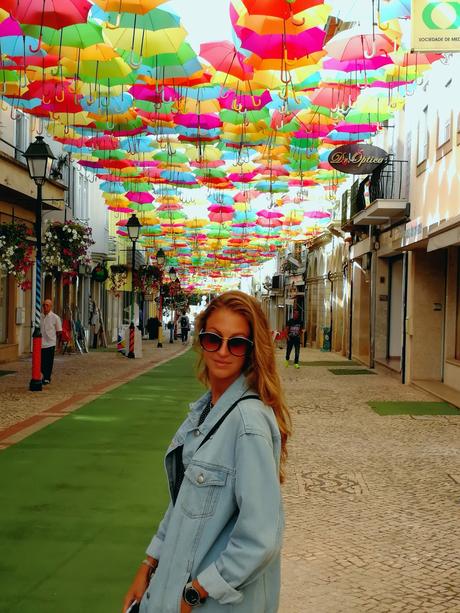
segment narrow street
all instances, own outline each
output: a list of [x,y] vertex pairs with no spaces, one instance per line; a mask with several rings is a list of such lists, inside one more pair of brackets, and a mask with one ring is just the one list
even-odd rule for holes
[[[440,414],[379,415],[367,405],[369,401],[432,402],[437,400],[385,374],[335,374],[328,369],[351,370],[362,368],[337,355],[309,349],[302,350],[300,370],[284,366],[282,349],[276,352],[294,422],[287,481],[284,487],[286,514],[281,613],[429,612],[460,611],[460,530],[457,519],[460,500],[460,416],[442,404]],[[98,386],[103,389],[102,373],[110,377],[111,389],[101,396],[93,390],[86,406],[73,411],[79,404],[67,404],[67,416],[46,427],[16,444],[0,431],[0,499],[1,539],[4,552],[0,575],[7,588],[0,594],[0,610],[12,613],[70,613],[89,609],[93,613],[109,613],[116,608],[133,571],[143,543],[147,543],[165,505],[165,486],[162,471],[162,456],[166,442],[199,390],[193,379],[193,355],[191,351],[152,370],[149,361],[162,350],[151,349],[148,359],[129,361],[107,352],[98,354],[94,369],[100,368]],[[115,389],[112,374],[120,363],[146,371]],[[85,356],[70,356],[56,364],[56,379],[65,380],[65,371]],[[16,405],[27,404],[33,396],[16,388]],[[51,413],[56,396],[48,395],[49,407],[44,406],[45,391],[38,410]],[[182,349],[179,342],[162,354],[162,358]],[[20,481],[23,486],[10,495],[11,483]],[[11,386],[11,378],[1,377],[0,386]],[[101,581],[110,581],[101,593]],[[12,427],[10,403],[8,427]]]

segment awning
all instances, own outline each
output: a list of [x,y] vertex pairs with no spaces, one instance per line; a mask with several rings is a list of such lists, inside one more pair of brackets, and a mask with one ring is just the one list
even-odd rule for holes
[[431,238],[429,238],[427,248],[427,252],[435,251],[436,250],[446,248],[452,246],[460,245],[460,227],[457,227],[446,231]]
[[356,214],[352,219],[353,225],[381,225],[400,220],[409,215],[409,203],[404,199],[377,199],[365,209]]

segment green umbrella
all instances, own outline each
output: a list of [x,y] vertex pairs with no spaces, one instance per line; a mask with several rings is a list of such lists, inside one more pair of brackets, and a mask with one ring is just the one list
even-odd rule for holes
[[102,32],[102,27],[94,23],[90,22],[67,26],[58,30],[52,28],[33,25],[25,25],[21,26],[24,33],[34,38],[39,38],[41,30],[42,41],[48,45],[55,47],[73,47],[82,49],[97,44],[105,43]]

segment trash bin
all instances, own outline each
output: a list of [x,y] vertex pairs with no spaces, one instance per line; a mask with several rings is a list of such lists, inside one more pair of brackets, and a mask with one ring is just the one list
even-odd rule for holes
[[321,351],[331,351],[331,329],[329,326],[325,327],[322,328],[323,334],[323,345]]

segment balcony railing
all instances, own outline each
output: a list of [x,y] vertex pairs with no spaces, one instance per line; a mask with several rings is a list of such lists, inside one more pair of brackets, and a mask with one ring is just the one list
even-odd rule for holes
[[359,179],[354,182],[350,189],[345,192],[342,197],[342,228],[347,230],[350,221],[354,216],[377,200],[399,200],[408,198],[409,187],[408,180],[409,176],[408,171],[408,161],[404,160],[394,160],[390,155],[386,162],[378,167],[374,172],[363,179]]

